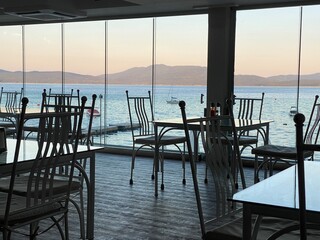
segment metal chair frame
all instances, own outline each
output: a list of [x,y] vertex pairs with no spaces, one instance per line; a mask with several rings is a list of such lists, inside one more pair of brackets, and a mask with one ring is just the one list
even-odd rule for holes
[[[235,184],[234,164],[235,165],[242,169],[239,147],[237,143],[238,139],[233,119],[231,116],[223,116],[207,117],[195,119],[187,119],[185,108],[186,105],[184,101],[180,101],[179,105],[181,109],[181,113],[183,122],[188,154],[189,158],[193,181],[196,198],[201,229],[203,239],[207,238],[206,224],[212,221],[218,221],[225,217],[238,213],[241,208],[237,208],[236,204],[226,200],[229,198],[237,191]],[[212,178],[216,193],[216,211],[215,218],[205,221],[198,183],[196,169],[195,157],[193,153],[189,131],[189,125],[194,124],[200,124],[200,134],[206,157],[206,162],[212,174]],[[228,138],[227,133],[221,130],[220,123],[230,121],[232,127],[233,137],[232,143]],[[227,148],[226,145],[227,141],[229,143]]]
[[[20,91],[5,91],[3,87],[1,87],[0,98],[0,111],[7,113],[19,113],[21,110],[21,105],[20,105],[23,95],[23,89],[22,87]],[[17,130],[16,127],[17,127],[16,120],[14,117],[10,116],[5,116],[7,117],[1,117],[0,124],[0,126],[2,126],[6,128],[6,134],[15,136]]]
[[[255,182],[259,181],[259,173],[261,169],[265,169],[264,177],[267,177],[267,174],[272,175],[273,173],[274,166],[279,162],[285,163],[289,166],[298,158],[297,151],[295,147],[282,146],[274,145],[269,144],[252,149],[252,153],[255,154]],[[319,138],[320,130],[320,103],[318,103],[319,96],[316,95],[313,103],[307,126],[303,140],[307,144],[317,144]],[[314,151],[304,151],[304,159],[313,159]],[[258,164],[258,157],[262,155],[263,159],[262,162]]]
[[[80,109],[76,112],[55,112],[25,115],[25,108],[23,106],[19,125],[17,142],[15,155],[8,193],[6,209],[3,226],[2,225],[3,239],[10,239],[11,234],[15,229],[25,225],[30,225],[30,230],[29,234],[22,234],[30,236],[30,239],[34,239],[38,235],[46,232],[54,226],[57,226],[62,239],[69,239],[68,232],[68,206],[72,180],[76,163],[76,156],[82,123],[84,108],[86,101],[86,97],[83,97]],[[18,177],[16,170],[18,162],[18,158],[23,129],[23,125],[26,119],[32,119],[39,118],[38,151],[29,171],[24,173],[23,176],[26,180],[24,185],[26,192],[20,196],[15,186],[15,181]],[[69,173],[67,187],[57,195],[52,187],[54,182],[59,175],[59,170],[62,165]],[[11,203],[15,204],[14,198],[24,198],[26,208],[18,210],[10,209]],[[47,218],[52,219],[53,224],[43,231],[39,233],[38,222]],[[26,220],[20,216],[18,220],[14,220],[15,214],[23,214],[28,213]],[[75,133],[74,141],[72,145],[69,142],[69,132]],[[65,231],[64,233],[59,223],[64,219]],[[77,124],[70,124],[71,118]],[[69,127],[76,128],[70,131]]]
[[[132,149],[132,153],[131,174],[129,182],[131,186],[133,183],[133,172],[135,164],[135,159],[138,152],[141,148],[147,147],[153,150],[155,145],[154,123],[154,114],[152,100],[150,90],[147,96],[129,96],[129,91],[126,91],[127,101],[131,128],[133,145]],[[164,151],[164,147],[169,145],[173,145],[177,148],[180,153],[182,158],[183,179],[182,181],[184,185],[186,183],[185,176],[185,161],[183,152],[178,144],[185,144],[185,139],[184,137],[168,135],[163,133],[163,135],[159,141],[159,144],[162,150],[162,153],[160,157],[162,178],[161,189],[164,190],[164,163],[163,159]],[[153,163],[153,169],[152,173],[151,178],[154,179],[154,175],[155,167]]]
[[[263,92],[262,91],[261,98],[242,98],[234,97],[234,104],[239,106],[237,108],[230,106],[229,105],[229,109],[234,112],[234,116],[235,116],[239,119],[257,120],[261,120],[262,113],[265,93]],[[254,130],[254,131],[243,132],[239,133],[239,145],[243,147],[240,150],[241,155],[247,147],[253,148],[253,146],[257,146],[258,143],[259,131]],[[254,132],[254,135],[251,133]]]

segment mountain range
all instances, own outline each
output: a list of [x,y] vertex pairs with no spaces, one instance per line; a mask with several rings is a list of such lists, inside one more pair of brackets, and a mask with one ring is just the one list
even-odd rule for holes
[[[159,85],[206,85],[207,73],[207,68],[199,66],[171,66],[160,64],[155,66],[156,79],[155,83]],[[151,84],[152,74],[152,66],[148,66],[146,67],[134,67],[121,72],[109,74],[107,76],[107,82],[110,84],[122,84],[126,85],[130,84],[135,85],[142,85]],[[279,75],[267,77],[263,77],[255,75],[235,75],[235,86],[297,86],[297,75],[291,75]],[[37,83],[41,84],[48,83],[61,83],[62,74],[61,71],[30,71],[25,74],[27,83]],[[65,72],[65,82],[72,84],[103,84],[105,81],[105,74],[95,76],[93,75],[86,75],[69,72]],[[12,83],[21,82],[22,77],[23,75],[21,71],[9,71],[0,69],[0,83]],[[313,74],[301,75],[300,80],[300,86],[320,86],[320,73],[315,73]]]

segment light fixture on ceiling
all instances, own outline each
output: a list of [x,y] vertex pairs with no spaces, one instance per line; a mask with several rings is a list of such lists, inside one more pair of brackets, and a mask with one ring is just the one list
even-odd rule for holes
[[59,21],[68,20],[87,17],[85,13],[80,11],[63,11],[51,9],[43,9],[39,8],[31,9],[24,9],[26,10],[21,9],[7,8],[3,11],[7,14],[20,17],[43,21]]

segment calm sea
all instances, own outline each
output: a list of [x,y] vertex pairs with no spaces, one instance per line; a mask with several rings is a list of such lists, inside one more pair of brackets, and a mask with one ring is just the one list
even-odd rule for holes
[[[284,144],[290,146],[294,146],[295,142],[295,131],[293,117],[289,115],[290,107],[296,105],[297,89],[294,87],[235,87],[235,93],[237,97],[260,97],[262,92],[266,94],[263,108],[262,119],[274,120],[270,126],[270,139],[272,144]],[[98,95],[96,107],[101,113],[101,117],[96,117],[93,123],[95,127],[106,125],[113,125],[119,123],[129,123],[125,91],[129,90],[130,95],[136,95],[147,94],[147,90],[151,90],[149,86],[140,86],[110,85],[105,89],[105,85],[86,85],[66,85],[65,90],[66,94],[72,89],[80,89],[80,94],[89,97],[94,93]],[[205,105],[200,103],[200,95],[206,93],[206,88],[203,86],[158,86],[153,89],[156,97],[154,101],[155,117],[157,119],[180,117],[180,110],[178,105],[174,104],[169,104],[166,102],[172,95],[180,100],[185,100],[187,105],[187,112],[189,116],[202,116]],[[27,84],[25,90],[25,94],[30,100],[29,108],[39,108],[41,101],[41,94],[44,88],[48,89],[52,87],[52,92],[61,92],[61,85],[51,84],[44,85],[34,84]],[[320,88],[301,88],[300,92],[299,111],[307,116],[309,115],[310,111],[315,95],[320,93]],[[131,132],[118,132],[104,136],[95,137],[96,142],[111,144],[131,146]],[[20,84],[1,84],[7,90],[16,90],[22,87]],[[105,99],[104,95],[105,90],[107,94]],[[106,117],[103,116],[106,111]]]

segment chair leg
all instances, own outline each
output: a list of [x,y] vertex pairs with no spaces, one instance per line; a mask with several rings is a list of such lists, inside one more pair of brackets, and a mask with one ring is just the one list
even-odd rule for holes
[[[164,157],[161,157],[161,190],[164,190]],[[163,154],[164,150],[164,147],[162,147],[162,155],[165,155]]]
[[69,229],[68,216],[68,212],[67,212],[65,213],[64,214],[65,228],[65,239],[68,240],[69,240]]
[[254,183],[257,183],[259,180],[258,173],[257,169],[258,171],[258,156],[259,155],[255,154],[254,167]]
[[155,178],[155,164],[153,161],[153,168],[151,178],[151,180],[154,180]]
[[3,235],[2,233],[3,237],[3,240],[9,240],[10,239],[9,232],[8,230],[4,229],[3,230]]
[[182,166],[182,184],[184,185],[186,184],[185,173],[185,159],[186,145],[184,141],[183,146],[183,152],[181,149],[177,144],[174,144],[175,146],[178,150],[181,156]]
[[[81,233],[80,234],[82,239],[85,239],[85,230],[84,215],[84,202],[83,191],[81,187],[80,194],[80,207],[81,215],[80,219],[81,217],[80,221],[81,227],[83,229],[80,229]],[[82,224],[81,222],[82,219]]]
[[30,235],[29,239],[31,240],[32,239],[36,239],[36,237],[38,233],[39,226],[39,222],[33,222],[35,223],[31,223],[29,227],[29,237]]
[[83,192],[81,189],[79,195],[80,201],[80,206],[72,199],[70,198],[69,200],[74,206],[75,207],[79,217],[80,231],[80,237],[81,239],[85,239],[85,230],[84,213],[84,205],[83,196]]
[[207,184],[208,182],[208,170],[207,157],[205,160],[205,176],[204,183]]
[[182,182],[184,186],[186,184],[185,173],[185,154],[184,156],[185,152],[185,142],[184,145],[184,150],[182,155],[181,153],[182,158],[182,162],[183,174],[183,179]]
[[58,219],[58,221],[55,217],[51,217],[51,219],[54,223],[54,224],[57,228],[60,234],[61,238],[61,240],[65,240],[65,234],[62,229],[59,223],[62,219],[66,219],[65,218],[65,214],[63,214],[63,218],[61,219]]
[[135,149],[133,146],[132,159],[131,166],[131,170],[130,180],[129,182],[131,186],[133,183],[133,173],[135,161],[136,154]]

